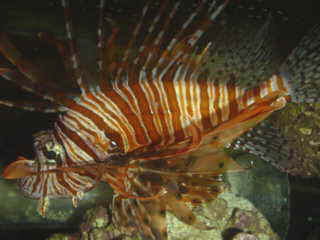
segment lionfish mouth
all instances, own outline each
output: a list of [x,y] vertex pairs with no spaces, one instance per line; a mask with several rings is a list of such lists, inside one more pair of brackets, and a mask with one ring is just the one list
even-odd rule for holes
[[19,179],[28,176],[36,174],[36,172],[34,166],[35,160],[25,159],[27,158],[22,157],[18,157],[18,159],[7,166],[4,170],[2,174],[3,178],[8,179]]
[[5,179],[20,179],[29,176],[40,174],[47,174],[59,172],[77,172],[83,174],[85,173],[88,166],[85,168],[81,168],[84,166],[78,167],[80,166],[74,167],[61,167],[51,166],[53,167],[48,166],[46,169],[42,169],[38,167],[37,160],[33,159],[27,159],[23,157],[18,157],[18,159],[7,166],[4,170],[1,176]]

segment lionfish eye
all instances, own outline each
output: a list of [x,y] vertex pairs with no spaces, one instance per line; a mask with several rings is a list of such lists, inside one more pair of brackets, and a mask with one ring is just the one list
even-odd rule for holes
[[62,146],[58,144],[55,144],[55,143],[51,141],[46,143],[44,148],[43,151],[44,156],[47,158],[46,162],[50,164],[52,163],[53,164],[60,160],[59,156],[62,154]]
[[54,151],[52,150],[49,151],[45,150],[43,152],[46,158],[52,160],[56,159],[58,154]]
[[115,141],[111,141],[110,144],[111,147],[114,148],[118,147],[117,143]]

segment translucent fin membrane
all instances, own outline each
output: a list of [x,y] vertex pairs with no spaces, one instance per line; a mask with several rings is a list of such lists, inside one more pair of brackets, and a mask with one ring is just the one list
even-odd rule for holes
[[320,34],[320,24],[310,30],[305,37],[301,41],[297,47],[295,48],[281,68],[282,74],[286,79],[291,89],[292,100],[295,102],[310,102],[308,103],[320,102]]
[[284,60],[279,54],[278,48],[275,37],[276,27],[274,14],[267,9],[260,11],[250,5],[241,5],[242,1],[231,2],[220,17],[218,22],[214,24],[210,32],[207,37],[212,43],[212,47],[210,48],[208,60],[206,66],[209,70],[212,76],[217,76],[227,81],[231,81],[238,85],[246,87],[254,87],[260,82],[264,81],[270,78],[274,73],[278,72],[279,66]]
[[[177,12],[183,9],[182,2],[173,3],[168,1],[161,3],[160,8],[152,9],[150,4],[145,5],[136,26],[132,28],[130,39],[125,47],[124,52],[118,63],[114,61],[106,64],[105,68],[110,74],[116,67],[115,76],[116,80],[120,79],[121,75],[127,67],[134,63],[136,69],[147,70],[151,70],[155,73],[160,74],[163,70],[168,68],[174,64],[183,62],[195,53],[195,44],[197,44],[199,39],[208,28],[215,20],[228,3],[228,1],[200,1],[192,14],[181,17]],[[112,51],[113,46],[112,43],[107,51]],[[139,46],[137,51],[133,51],[135,46]],[[178,20],[173,23],[173,19]],[[197,20],[197,24],[193,23]],[[115,67],[112,65],[118,65]]]
[[105,0],[101,0],[99,6],[99,24],[97,34],[98,41],[97,42],[97,46],[99,54],[97,62],[98,71],[102,71],[103,61],[104,44],[105,38],[104,19],[104,12],[105,4]]
[[3,105],[9,107],[14,107],[22,109],[28,111],[36,111],[46,113],[52,113],[65,111],[63,107],[50,102],[40,101],[16,101],[18,100],[13,101],[2,99],[0,99],[0,105]]
[[113,209],[112,214],[112,221],[114,225],[120,228],[120,231],[125,233],[128,235],[136,235],[138,230],[141,234],[142,239],[167,239],[166,212],[165,203],[159,199],[155,199],[150,201],[142,201],[135,199],[123,199],[120,197],[114,197],[113,202],[111,208]]
[[65,23],[67,40],[69,49],[70,49],[70,60],[73,74],[76,78],[77,83],[80,89],[82,94],[84,94],[86,90],[86,87],[83,82],[83,75],[80,66],[79,54],[76,48],[76,42],[74,37],[73,26],[71,19],[70,4],[68,0],[61,0],[62,7],[64,8]]
[[278,129],[274,127],[270,121],[264,121],[258,125],[250,131],[245,134],[241,136],[235,141],[231,145],[234,149],[247,151],[257,156],[270,163],[278,168],[283,171],[289,171],[293,168],[298,166],[293,166],[293,163],[301,162],[301,157],[296,149],[290,143],[290,141],[285,138]]
[[[58,100],[57,92],[61,92],[62,89],[54,82],[45,81],[46,77],[46,73],[40,68],[36,67],[32,61],[24,56],[17,48],[13,43],[10,37],[4,33],[0,33],[0,54],[6,59],[1,59],[0,75],[6,79],[20,85],[20,87],[45,99],[53,102],[57,102]],[[7,65],[8,61],[13,65]]]
[[[10,101],[7,99],[1,99],[0,104],[11,107],[15,107],[30,111],[53,112],[57,112],[61,111],[61,104],[66,95],[73,95],[71,88],[62,82],[61,87],[57,81],[55,81],[57,77],[66,77],[62,69],[60,69],[58,65],[53,67],[49,66],[51,60],[48,60],[51,56],[56,57],[49,51],[52,49],[46,51],[48,37],[41,37],[47,34],[41,34],[40,40],[38,39],[22,39],[26,41],[23,44],[18,36],[8,35],[4,33],[1,33],[0,40],[0,54],[2,55],[0,61],[0,76],[7,80],[16,84],[17,86],[26,91],[36,95],[42,98],[42,100],[28,101]],[[32,55],[28,57],[28,53],[37,54],[32,52],[34,48],[35,44],[40,44],[40,48],[50,55],[44,57],[43,51],[41,56]],[[59,74],[55,76],[55,67],[58,67]],[[57,46],[58,50],[63,50]]]

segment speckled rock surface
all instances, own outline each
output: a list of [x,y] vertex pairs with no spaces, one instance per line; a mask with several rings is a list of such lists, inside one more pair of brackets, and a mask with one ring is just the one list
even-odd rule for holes
[[239,232],[249,232],[260,239],[260,238],[272,240],[280,240],[280,238],[272,229],[269,223],[259,211],[247,200],[243,198],[235,196],[235,195],[229,192],[224,192],[217,200],[202,207],[194,209],[200,219],[210,225],[216,226],[215,230],[208,231],[198,230],[184,224],[179,221],[170,215],[167,217],[168,227],[169,239],[176,240],[216,239],[218,240],[231,239]]
[[75,240],[79,239],[79,236],[78,235],[64,234],[62,234],[58,233],[53,235],[49,238],[47,239],[54,240]]
[[259,240],[255,235],[247,233],[239,233],[235,235],[233,239],[232,237],[232,240]]
[[[297,157],[290,160],[289,166],[285,166],[290,174],[303,176],[306,177],[320,177],[320,104],[297,104],[291,103],[282,110],[278,112],[271,117],[272,122],[290,143],[295,150],[299,153]],[[281,164],[279,167],[283,167]]]

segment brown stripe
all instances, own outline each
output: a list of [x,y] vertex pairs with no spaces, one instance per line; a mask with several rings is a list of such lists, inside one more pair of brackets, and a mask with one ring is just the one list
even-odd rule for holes
[[243,97],[243,104],[245,108],[248,107],[249,101],[251,94],[250,90],[252,89],[248,89],[246,90],[245,91]]
[[[137,139],[138,143],[143,144],[147,142],[145,135],[144,129],[141,126],[139,122],[140,122],[133,110],[127,102],[113,89],[111,91],[107,91],[107,89],[102,88],[102,90],[107,97],[116,105],[127,119],[130,124],[134,130],[137,137]],[[128,91],[123,85],[123,83],[118,83],[118,87],[123,94],[127,97],[130,103],[134,102],[132,97],[130,93]],[[128,152],[134,146],[128,146],[129,148]]]
[[260,94],[261,89],[260,91],[260,86],[256,86],[258,87],[255,87],[252,89],[253,93],[254,101],[256,102],[260,100],[261,97]]
[[213,84],[213,88],[215,92],[214,95],[215,95],[214,106],[215,111],[217,118],[217,125],[219,125],[222,121],[222,120],[221,110],[219,106],[220,96],[221,98],[220,94],[220,91],[219,84],[214,81]]
[[160,121],[162,130],[162,134],[161,138],[166,140],[165,141],[166,143],[169,139],[169,125],[168,127],[165,120],[166,116],[165,110],[161,104],[161,100],[160,95],[161,93],[152,80],[152,76],[151,75],[149,76],[148,74],[148,83],[153,93],[155,99],[155,103],[152,104],[156,104],[156,109],[157,107],[158,114]]
[[62,172],[57,172],[57,180],[59,184],[71,192],[72,195],[76,195],[77,191],[70,186],[65,180],[65,178],[63,174],[65,173]]
[[[139,82],[135,82],[131,83],[130,81],[129,85],[131,88],[137,99],[138,103],[138,108],[139,108],[142,115],[143,123],[152,142],[158,141],[160,139],[160,135],[157,132],[156,128],[152,119],[152,115],[149,107],[151,103],[148,102],[148,100],[145,95],[144,91],[141,87],[140,83]],[[131,72],[130,77],[133,76],[131,77],[135,76],[138,77],[136,73]]]
[[287,92],[287,90],[284,84],[284,78],[282,76],[278,75],[276,75],[277,79],[277,84],[279,88],[279,90]]
[[69,178],[74,184],[75,182],[75,185],[82,185],[83,187],[83,183],[78,180],[73,176],[72,177],[71,173],[67,172],[65,172],[65,177],[66,175],[68,179]]
[[272,87],[272,78],[270,78],[267,82],[267,86],[268,94],[267,95],[271,94],[273,92]]
[[[53,192],[57,194],[57,195],[64,196],[65,196],[64,192],[60,191],[62,190],[58,188],[57,185],[58,184],[52,184],[53,188]],[[56,175],[56,179],[59,177]],[[57,174],[58,173],[51,173],[53,174]]]
[[[102,118],[93,112],[81,106],[75,102],[74,103],[71,108],[81,114],[92,120],[97,127],[102,131],[104,131],[106,132],[108,136],[107,137],[116,142],[117,142],[122,151],[124,149],[123,147],[123,143],[121,135],[116,131],[111,128],[106,124]],[[93,105],[85,101],[83,101],[84,103],[92,106]]]
[[[201,74],[199,78],[198,79],[198,83],[200,87],[200,100],[201,98],[200,104],[200,108],[202,125],[204,130],[207,131],[207,129],[211,129],[215,126],[212,126],[210,119],[210,115],[209,102],[210,101],[208,93],[208,87],[209,89],[207,78],[209,77],[209,73],[206,71],[205,73]],[[211,101],[213,101],[212,98]]]
[[[129,146],[135,146],[132,148],[136,148],[135,137],[131,134],[129,129],[126,123],[122,121],[120,117],[116,114],[106,108],[105,105],[108,104],[100,100],[90,93],[91,94],[87,94],[88,99],[89,98],[102,108],[103,112],[100,114],[102,114],[108,117],[108,119],[112,119],[119,124],[121,129],[125,132],[126,137],[124,138],[127,138]],[[94,135],[97,136],[97,134]],[[120,130],[119,133],[120,135]],[[97,138],[98,140],[98,137]]]
[[175,90],[173,81],[174,75],[179,67],[177,65],[173,65],[164,76],[163,78],[163,82],[169,107],[168,111],[170,111],[172,115],[172,121],[174,129],[174,135],[176,140],[185,138],[182,129],[180,118],[181,113],[179,107]]
[[[40,185],[41,179],[40,172],[38,172],[38,174],[36,176],[36,180],[34,182],[32,186],[32,191],[30,192],[35,193],[36,192],[36,188],[38,185],[39,183]],[[40,190],[41,192],[41,189]]]
[[[87,143],[85,143],[77,133],[73,132],[74,131],[70,129],[59,119],[57,122],[58,125],[61,130],[66,136],[69,139],[73,142],[87,154],[93,158],[93,160],[97,160],[99,159],[97,155],[88,147]],[[71,119],[77,122],[79,126],[82,126],[81,125],[78,120],[72,117],[73,116],[67,116]],[[68,162],[67,161],[68,166],[73,166],[74,163]],[[78,130],[81,131],[85,131],[85,129],[81,128]]]
[[235,117],[239,112],[239,108],[237,103],[236,100],[236,91],[234,83],[230,82],[227,83],[228,99],[227,99],[229,106],[229,119],[231,119]]
[[[83,162],[85,163],[88,161],[81,156],[75,152],[75,151],[67,140],[65,140],[64,143],[64,145],[66,149],[66,153],[67,155],[65,160],[68,166],[73,166],[79,163],[79,162],[72,158],[71,154],[72,154]],[[70,134],[70,131],[69,130],[65,130],[68,128],[63,128],[59,126],[60,127],[62,132],[66,135],[67,135],[66,138],[71,139],[69,138]],[[74,142],[76,144],[82,149],[78,144],[80,143]],[[73,141],[75,140],[71,138],[72,142]],[[69,132],[69,133],[65,133],[68,132]],[[73,134],[72,132],[71,134]]]
[[45,175],[45,179],[42,190],[43,191],[43,195],[46,196],[47,196],[48,190],[48,175]]

